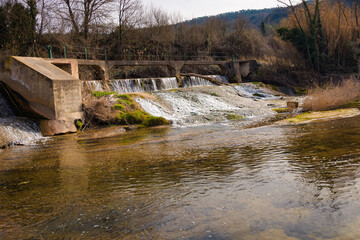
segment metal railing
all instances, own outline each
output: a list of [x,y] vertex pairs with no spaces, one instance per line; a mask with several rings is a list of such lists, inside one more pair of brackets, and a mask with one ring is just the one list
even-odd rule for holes
[[113,60],[142,61],[173,61],[177,60],[182,61],[197,60],[195,61],[208,60],[216,61],[239,60],[239,54],[231,54],[223,52],[194,52],[172,53],[167,52],[169,51],[162,52],[155,54],[153,52],[133,51],[126,49],[121,54],[117,53],[113,53],[108,49],[104,48],[84,47],[69,47],[65,45],[61,47],[57,46],[52,46],[50,45],[46,47],[47,49],[49,58],[70,58],[92,60],[106,60],[104,61]]

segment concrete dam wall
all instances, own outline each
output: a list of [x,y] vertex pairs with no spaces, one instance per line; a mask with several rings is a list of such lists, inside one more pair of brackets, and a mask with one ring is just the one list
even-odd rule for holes
[[74,122],[78,119],[83,119],[84,115],[82,109],[81,84],[79,80],[56,66],[41,58],[21,57],[7,57],[3,62],[1,71],[0,80],[6,84],[12,91],[21,96],[22,100],[26,103],[30,110],[41,118],[40,123],[40,128],[44,135],[52,135],[70,132],[75,132],[76,128]]

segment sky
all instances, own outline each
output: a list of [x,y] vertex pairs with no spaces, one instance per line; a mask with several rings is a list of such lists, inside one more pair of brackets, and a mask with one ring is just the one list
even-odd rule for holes
[[237,11],[245,9],[257,9],[270,8],[274,7],[281,6],[276,0],[143,0],[144,4],[148,6],[152,5],[158,8],[160,8],[171,13],[180,13],[184,20],[188,20],[197,17],[212,15],[220,14],[221,13]]

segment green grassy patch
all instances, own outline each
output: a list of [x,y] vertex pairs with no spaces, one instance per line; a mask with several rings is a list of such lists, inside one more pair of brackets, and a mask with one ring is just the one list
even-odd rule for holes
[[133,101],[132,97],[128,94],[116,94],[115,97],[120,99],[129,101]]
[[357,101],[353,101],[348,103],[341,106],[340,108],[356,108],[360,109],[360,100],[355,100]]
[[229,120],[232,121],[236,121],[244,119],[244,117],[239,115],[233,114],[229,114],[225,117]]
[[279,90],[277,86],[270,84],[269,83],[270,88],[274,91],[279,92]]
[[278,113],[287,113],[292,111],[288,108],[276,108],[272,109],[272,110]]
[[[115,119],[114,123],[122,125],[140,125],[145,127],[149,127],[163,125],[170,125],[170,122],[164,118],[152,116],[141,109],[141,108],[132,97],[128,94],[118,94],[114,92],[101,92],[95,91],[91,94],[97,98],[100,98],[106,96],[113,95],[117,99],[115,104],[112,107],[113,112],[115,115]],[[80,128],[81,129],[82,125]]]
[[106,92],[94,91],[93,90],[92,95],[98,98],[102,98],[101,97],[112,95],[117,93],[113,92]]
[[142,124],[147,127],[159,126],[164,125],[170,125],[170,122],[166,119],[162,117],[148,116],[143,122]]
[[79,129],[79,131],[82,130],[83,126],[83,124],[81,120],[77,120],[75,124],[78,131]]

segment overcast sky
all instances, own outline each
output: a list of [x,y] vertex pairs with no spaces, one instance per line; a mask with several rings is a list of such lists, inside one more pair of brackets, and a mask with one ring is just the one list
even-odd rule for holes
[[148,6],[152,4],[154,6],[173,13],[180,13],[182,17],[186,20],[197,17],[211,15],[215,15],[221,13],[236,11],[246,9],[256,9],[269,8],[273,7],[282,6],[275,0],[143,0],[144,4]]

